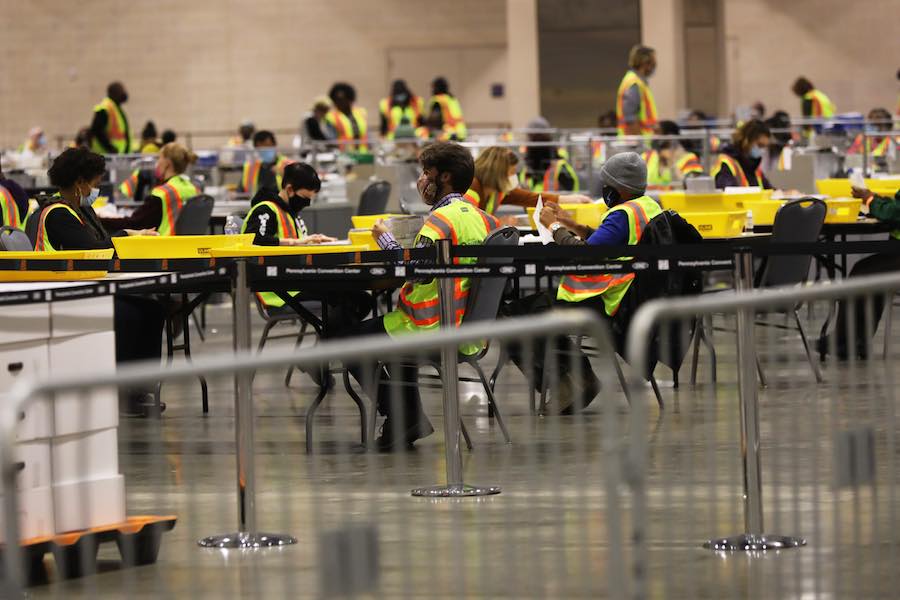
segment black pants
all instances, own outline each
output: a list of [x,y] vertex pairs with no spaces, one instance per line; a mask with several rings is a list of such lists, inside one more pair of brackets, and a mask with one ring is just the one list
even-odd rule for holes
[[[557,308],[568,309],[578,308],[591,310],[604,320],[610,320],[601,295],[576,303],[555,300],[556,289],[551,291],[525,297],[505,305],[502,311],[503,315],[509,317],[520,317],[537,314]],[[562,335],[554,339],[556,371],[561,379],[577,369],[583,373],[582,377],[590,377],[593,373],[588,357],[568,335]],[[526,364],[524,349],[520,344],[514,343],[507,346],[506,350],[510,358],[527,378],[533,372],[535,390],[542,390],[546,349],[544,341],[540,340],[531,347],[531,364]]]
[[[418,387],[418,369],[413,366],[397,365],[386,362],[382,372],[378,373],[379,382],[376,394],[376,404],[378,412],[392,420],[393,426],[402,431],[425,419]],[[384,316],[363,321],[354,327],[340,330],[336,337],[348,337],[373,335],[384,336],[386,344],[390,337],[384,328]],[[375,361],[364,363],[346,363],[346,367],[368,394],[374,388]],[[391,357],[386,355],[380,359],[387,362]]]
[[[867,357],[870,342],[878,326],[884,307],[884,296],[879,293],[873,296],[839,301],[837,320],[834,334],[836,338],[835,342],[837,354],[840,358],[845,358],[851,349],[848,339],[848,320],[850,316],[852,302],[854,330],[854,348],[858,356],[863,358]],[[849,274],[850,278],[868,275],[900,271],[900,255],[886,255],[876,254],[867,257],[856,263]],[[871,323],[866,323],[869,319],[869,305],[871,309]],[[823,350],[827,350],[827,342],[821,344]]]
[[[162,353],[162,333],[165,321],[165,311],[161,303],[154,299],[139,296],[117,295],[114,299],[114,324],[116,348],[116,364],[149,360],[160,361]],[[148,383],[145,389],[131,391],[135,393],[142,393],[150,389]]]

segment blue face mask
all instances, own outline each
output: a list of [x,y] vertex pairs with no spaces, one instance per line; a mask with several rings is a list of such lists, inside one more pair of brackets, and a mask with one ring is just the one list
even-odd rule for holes
[[87,196],[83,196],[80,202],[80,206],[85,208],[90,207],[99,196],[99,188],[91,188],[91,192]]
[[750,150],[750,156],[755,159],[761,159],[764,153],[762,148],[754,145]]
[[262,162],[267,163],[274,162],[277,156],[275,148],[258,148],[257,152]]

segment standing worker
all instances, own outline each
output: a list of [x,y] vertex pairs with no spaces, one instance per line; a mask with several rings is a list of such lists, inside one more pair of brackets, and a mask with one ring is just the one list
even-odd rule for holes
[[102,218],[101,222],[108,232],[129,229],[154,229],[162,236],[175,235],[175,221],[184,204],[200,193],[200,189],[195,185],[185,173],[188,167],[196,161],[198,156],[180,143],[174,142],[165,145],[160,151],[154,171],[156,180],[161,183],[155,186],[142,204],[131,216],[122,218]]
[[[792,85],[792,90],[794,94],[802,99],[801,109],[803,118],[810,118],[825,119],[833,117],[836,112],[836,108],[834,104],[824,92],[815,88],[811,82],[805,77],[798,77]],[[805,136],[809,137],[815,129],[809,126],[804,126],[803,130]]]
[[616,103],[617,130],[619,135],[652,135],[657,122],[657,107],[652,93],[648,85],[647,80],[655,71],[657,64],[655,50],[649,47],[641,45],[636,45],[630,50],[628,63],[629,67],[618,88]]
[[543,144],[539,145],[525,144],[524,167],[520,174],[519,180],[529,189],[535,192],[579,192],[580,184],[578,176],[571,164],[567,161],[568,153],[565,148],[543,145],[552,141],[553,137],[549,131],[551,127],[549,121],[545,118],[540,116],[530,120],[526,127],[529,131],[527,135],[527,141]]
[[349,83],[339,82],[333,85],[329,92],[329,97],[334,107],[325,116],[326,125],[332,130],[334,139],[338,140],[340,149],[345,150],[367,152],[369,148],[366,144],[367,136],[367,110],[355,106],[356,91]]
[[394,139],[394,131],[402,124],[407,124],[414,129],[423,125],[423,112],[424,102],[422,98],[412,93],[403,79],[393,81],[390,97],[384,98],[379,102],[379,108],[381,121],[380,126],[381,135],[388,140]]
[[319,97],[314,100],[311,110],[305,114],[301,122],[301,143],[304,145],[311,145],[312,143],[324,141],[330,139],[328,135],[328,128],[325,121],[326,116],[331,108],[330,100],[326,97]]
[[437,77],[432,82],[432,96],[428,103],[430,114],[435,122],[439,119],[441,129],[443,133],[441,139],[464,141],[467,135],[467,130],[460,104],[457,98],[450,93],[448,81],[443,77]]
[[[649,186],[669,186],[676,183],[681,184],[686,177],[701,175],[704,170],[697,154],[687,149],[684,140],[668,139],[666,140],[655,140],[651,145],[651,149],[646,151],[641,155],[647,166],[647,182]],[[680,128],[672,121],[665,120],[660,122],[659,127],[660,134],[674,136],[680,135]]]
[[131,152],[131,134],[127,118],[121,106],[128,100],[127,92],[122,82],[112,82],[107,88],[107,97],[94,107],[94,117],[90,128],[92,137],[92,150],[98,153],[109,154],[127,154]]

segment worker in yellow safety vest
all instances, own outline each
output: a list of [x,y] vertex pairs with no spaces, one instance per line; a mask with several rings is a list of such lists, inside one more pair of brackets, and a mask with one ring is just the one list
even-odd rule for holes
[[252,141],[255,152],[246,159],[243,165],[241,181],[238,190],[252,196],[263,186],[281,188],[282,174],[285,167],[293,161],[278,153],[277,146],[277,141],[273,133],[267,130],[261,130],[254,133]]
[[657,109],[654,97],[646,80],[654,74],[657,65],[655,51],[651,48],[637,44],[631,50],[629,56],[629,69],[619,84],[616,100],[616,112],[618,135],[643,135],[648,136],[653,133],[657,122]]
[[[792,92],[801,99],[801,114],[805,118],[827,119],[833,117],[836,113],[836,108],[834,104],[825,93],[818,89],[805,77],[798,77],[792,85]],[[803,127],[804,136],[808,137],[818,130],[820,126],[812,126],[808,125]]]
[[522,185],[534,192],[578,192],[580,188],[579,177],[567,160],[568,156],[566,149],[549,145],[554,140],[553,132],[547,119],[539,116],[528,122],[526,126],[527,132],[527,143],[524,147],[524,162],[519,178]]
[[443,135],[440,139],[463,141],[467,135],[467,129],[460,104],[458,98],[450,92],[448,81],[443,77],[437,77],[432,82],[432,96],[427,104],[429,113],[435,116],[435,120],[439,122]]
[[325,122],[331,133],[331,138],[337,140],[340,149],[346,151],[368,152],[367,137],[367,113],[365,109],[355,106],[356,96],[355,88],[348,83],[338,82],[333,85],[329,92],[329,97],[334,107],[325,115]]
[[174,142],[162,146],[154,170],[154,177],[158,184],[154,187],[141,205],[129,217],[111,218],[102,218],[101,222],[106,230],[112,232],[128,229],[155,229],[160,236],[176,235],[175,224],[178,216],[184,205],[201,192],[200,188],[186,175],[187,168],[197,160],[197,155],[180,143]]
[[379,104],[380,120],[381,118],[380,129],[381,135],[388,140],[394,139],[394,133],[398,126],[405,124],[415,128],[421,126],[424,121],[423,115],[424,103],[422,98],[412,93],[403,79],[393,81],[390,96],[382,99]]
[[[655,141],[651,144],[651,148],[643,153],[642,157],[646,164],[648,173],[647,178],[648,186],[660,188],[669,188],[675,184],[681,184],[685,178],[703,174],[703,167],[697,154],[687,149],[695,147],[695,140],[664,139]],[[674,121],[664,120],[659,123],[659,133],[663,135],[676,136],[680,135],[680,129]]]
[[0,226],[6,226],[18,229],[22,229],[22,220],[18,206],[12,193],[0,183]]
[[[869,123],[870,134],[866,139],[866,150],[869,156],[875,158],[883,158],[888,155],[891,147],[891,140],[890,136],[880,136],[871,134],[878,131],[890,131],[892,127],[892,118],[889,112],[883,108],[874,108],[867,114],[867,120]],[[859,133],[854,139],[847,151],[847,154],[862,154],[863,150],[863,134]]]
[[[624,152],[610,157],[601,167],[599,175],[603,199],[609,208],[596,229],[576,223],[555,203],[545,205],[540,215],[540,222],[551,231],[555,243],[561,246],[622,246],[638,244],[649,223],[663,211],[657,202],[645,194],[647,183],[646,165],[636,152]],[[556,307],[576,307],[592,310],[602,320],[625,327],[619,316],[619,310],[634,280],[634,273],[601,273],[603,274],[564,275],[555,291],[524,298],[507,306],[506,313],[515,316],[524,316]],[[564,336],[554,342],[558,358],[555,371],[556,387],[550,391],[551,405],[542,408],[542,413],[569,414],[579,410],[591,402],[599,390],[599,383],[587,358],[578,345],[573,344]],[[532,354],[542,359],[526,365],[524,353],[513,346],[509,352],[511,359],[524,373],[533,374],[536,387],[543,384],[546,351],[536,346]]]
[[[285,166],[280,188],[267,186],[260,188],[251,201],[251,207],[243,222],[241,233],[255,234],[253,245],[268,246],[286,246],[313,245],[335,240],[319,234],[309,234],[307,227],[301,216],[301,211],[309,206],[322,186],[317,173],[309,164],[295,162]],[[257,294],[260,301],[270,310],[284,306],[285,302],[275,292],[262,292]],[[299,292],[288,292],[293,296]]]
[[121,106],[128,100],[128,94],[122,82],[112,82],[107,89],[107,96],[94,107],[94,114],[91,126],[92,146],[93,151],[104,154],[129,154],[132,150],[131,134],[126,116]]
[[[500,225],[497,219],[466,202],[462,197],[474,178],[474,165],[471,153],[460,145],[450,142],[434,142],[423,149],[419,159],[423,171],[416,183],[421,197],[431,208],[415,240],[416,248],[432,247],[437,240],[448,239],[455,245],[480,245],[490,233]],[[365,372],[360,364],[346,364],[348,369],[370,395],[375,396],[378,410],[387,417],[382,427],[382,433],[376,442],[379,448],[385,450],[401,449],[432,433],[433,428],[423,411],[417,385],[416,368],[388,364],[382,373]],[[401,289],[397,309],[381,317],[368,320],[345,331],[339,335],[379,335],[392,338],[436,330],[442,325],[437,279],[407,282]],[[461,323],[465,315],[470,285],[469,278],[453,279],[452,313],[455,327]],[[380,247],[385,250],[401,249],[385,222],[377,221],[371,232]],[[458,351],[464,354],[475,354],[482,349],[481,344],[463,344]],[[385,338],[385,357],[391,356],[390,346]],[[471,263],[476,259],[462,258],[454,262]],[[379,382],[375,391],[373,382]]]
[[761,167],[763,158],[770,144],[771,134],[767,125],[757,119],[751,119],[743,124],[732,136],[732,143],[723,147],[721,152],[718,156],[711,172],[717,188],[759,186],[765,189],[772,189],[772,185],[765,176]]

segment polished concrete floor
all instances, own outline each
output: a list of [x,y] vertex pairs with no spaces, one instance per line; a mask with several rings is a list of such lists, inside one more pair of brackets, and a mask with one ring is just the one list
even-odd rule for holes
[[[603,393],[581,417],[532,417],[525,380],[513,367],[505,370],[496,390],[514,442],[506,445],[476,386],[464,387],[462,409],[476,448],[462,453],[466,483],[501,486],[503,494],[475,499],[433,500],[410,497],[411,488],[446,481],[439,391],[424,393],[425,406],[438,432],[401,454],[366,453],[358,446],[358,414],[343,390],[328,397],[317,419],[315,454],[305,453],[303,409],[315,391],[309,378],[299,374],[286,389],[282,372],[259,373],[254,383],[256,403],[256,508],[260,530],[296,536],[298,544],[274,550],[228,551],[198,548],[198,538],[236,530],[237,510],[232,381],[210,380],[211,412],[201,416],[198,385],[191,382],[164,387],[168,409],[161,421],[128,419],[120,423],[120,469],[126,476],[129,514],[177,514],[178,526],[164,537],[157,564],[128,570],[118,567],[115,546],[101,548],[100,574],[75,580],[30,588],[34,598],[155,598],[320,597],[358,590],[363,597],[620,598],[890,598],[900,597],[900,511],[897,402],[890,379],[898,361],[826,365],[824,385],[816,385],[796,333],[765,329],[758,335],[769,386],[760,391],[760,420],[766,533],[803,536],[808,546],[779,552],[718,554],[700,547],[706,539],[743,532],[742,467],[734,346],[728,333],[717,333],[718,380],[712,385],[708,357],[701,351],[700,384],[690,387],[686,365],[677,391],[667,370],[659,369],[666,410],[658,411],[648,390],[634,401],[646,406],[646,418],[634,418],[616,382],[605,379]],[[211,308],[209,339],[194,350],[199,355],[229,348],[228,308]],[[859,458],[848,476],[840,440],[870,439],[874,463]],[[647,457],[646,478],[638,478],[629,461],[634,451]],[[272,344],[273,353],[290,347],[285,342]]]

